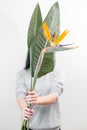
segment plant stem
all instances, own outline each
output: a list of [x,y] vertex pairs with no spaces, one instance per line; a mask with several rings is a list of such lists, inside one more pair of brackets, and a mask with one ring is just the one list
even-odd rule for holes
[[29,119],[27,122],[28,126],[27,124],[27,130],[29,130]]

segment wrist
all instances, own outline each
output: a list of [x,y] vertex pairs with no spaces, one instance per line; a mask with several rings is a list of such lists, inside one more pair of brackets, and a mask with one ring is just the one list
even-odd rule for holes
[[47,97],[48,96],[39,96],[38,99],[38,104],[36,105],[46,105]]
[[47,105],[55,103],[58,99],[58,96],[55,94],[49,94],[51,95],[47,95],[38,97],[38,100],[37,105]]
[[42,101],[42,97],[40,96],[39,95],[37,105],[41,105]]

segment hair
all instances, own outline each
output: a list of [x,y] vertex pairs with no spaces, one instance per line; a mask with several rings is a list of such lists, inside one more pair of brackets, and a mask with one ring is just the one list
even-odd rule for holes
[[25,66],[24,70],[25,68],[26,70],[30,68],[30,56],[29,52],[27,52],[27,56]]

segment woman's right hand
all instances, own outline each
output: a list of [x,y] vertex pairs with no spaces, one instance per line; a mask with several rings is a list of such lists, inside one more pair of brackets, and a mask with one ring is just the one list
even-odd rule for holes
[[24,108],[22,112],[23,116],[24,121],[25,120],[28,120],[33,116],[34,112],[34,110],[27,107],[27,106],[25,107]]

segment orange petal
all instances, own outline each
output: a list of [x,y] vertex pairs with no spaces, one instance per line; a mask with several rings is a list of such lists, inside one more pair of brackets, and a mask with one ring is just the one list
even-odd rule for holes
[[56,45],[64,39],[65,37],[69,32],[69,30],[65,30],[58,38],[58,39],[54,41]]
[[47,38],[51,43],[52,39],[51,34],[49,29],[45,21],[42,25],[44,31],[44,35],[46,39]]
[[56,42],[57,44],[56,34],[55,34],[53,38],[53,45],[56,46],[57,45]]

